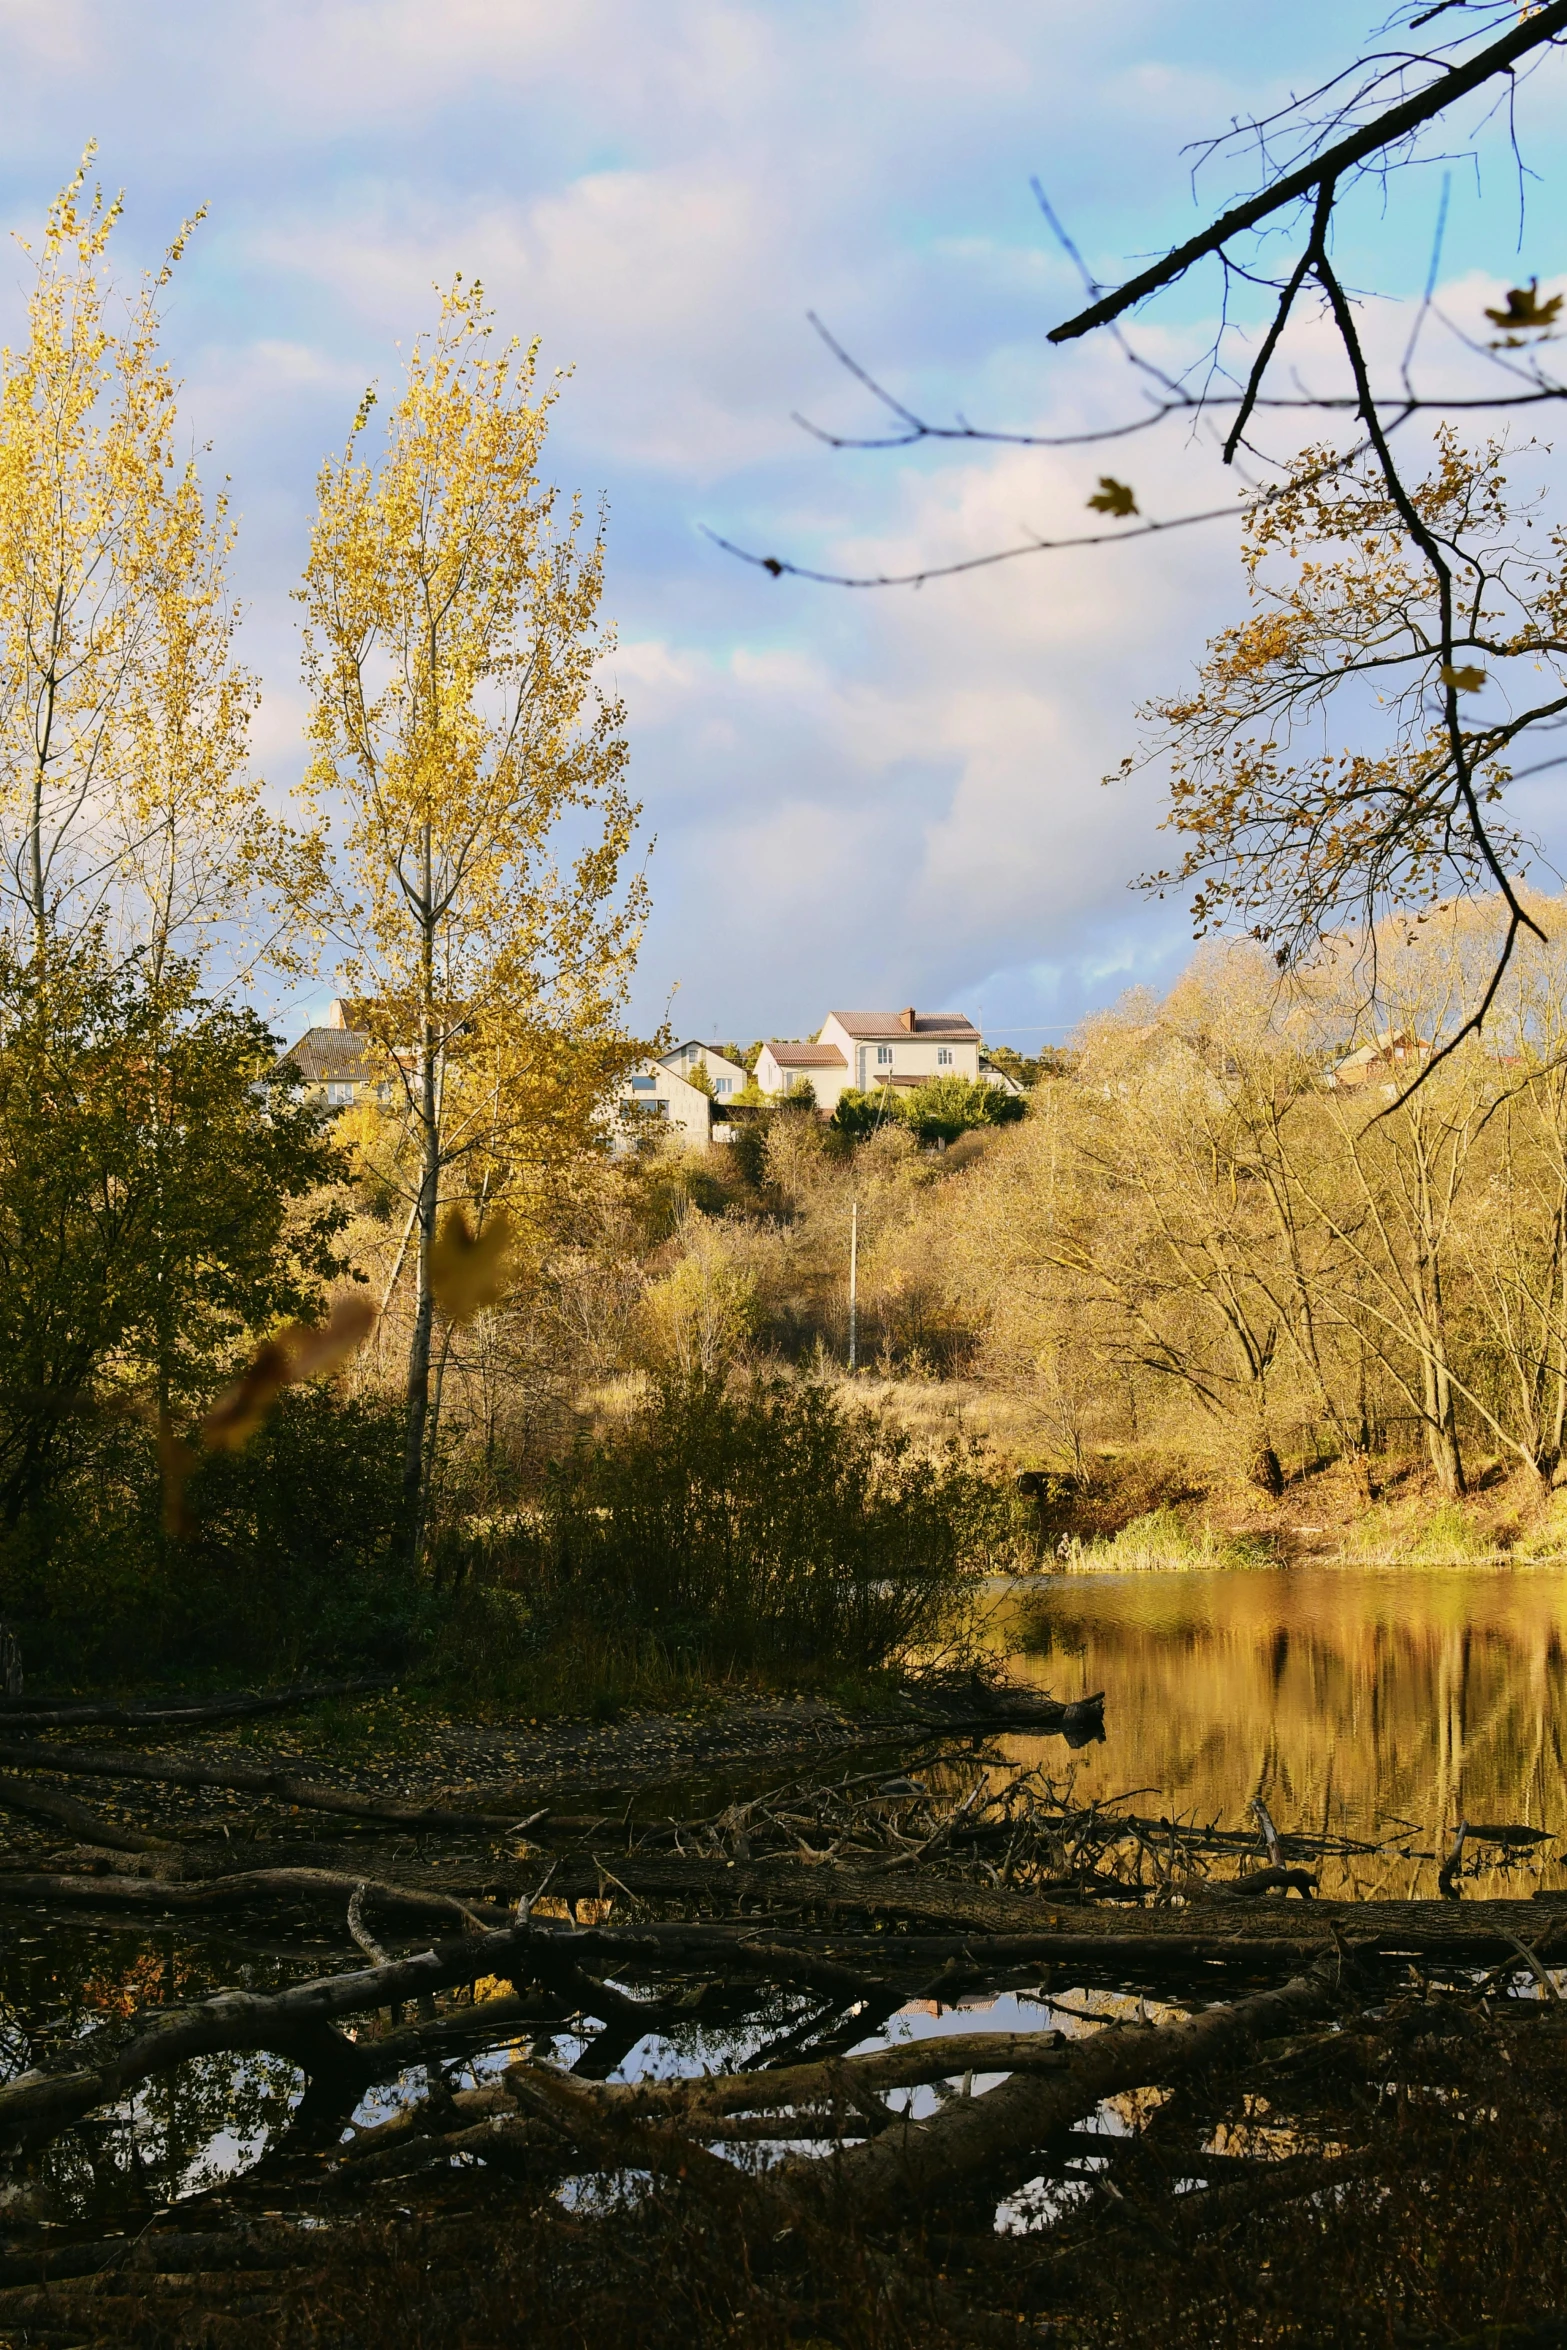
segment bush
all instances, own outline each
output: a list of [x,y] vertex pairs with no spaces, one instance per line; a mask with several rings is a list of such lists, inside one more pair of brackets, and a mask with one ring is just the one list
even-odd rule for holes
[[822,1382],[754,1374],[728,1381],[667,1376],[657,1381],[620,1430],[602,1441],[580,1443],[549,1477],[540,1530],[539,1604],[558,1623],[573,1620],[612,1626],[618,1636],[653,1636],[674,1665],[693,1658],[720,1668],[875,1670],[963,1638],[969,1613],[968,1576],[1011,1536],[1012,1497],[971,1446],[954,1440],[930,1456],[881,1414],[847,1406]]
[[993,1084],[954,1075],[935,1077],[907,1091],[883,1085],[872,1090],[844,1089],[832,1118],[836,1129],[858,1143],[891,1123],[904,1123],[921,1143],[950,1142],[969,1131],[1016,1122],[1026,1115],[1027,1102]]
[[8,1542],[3,1562],[8,1614],[19,1630],[30,1678],[71,1683],[103,1679],[121,1686],[161,1669],[271,1676],[392,1662],[405,1654],[421,1619],[421,1587],[400,1557],[396,1537],[401,1498],[401,1414],[389,1402],[346,1400],[322,1387],[286,1394],[243,1453],[205,1455],[187,1490],[195,1530],[186,1540],[172,1541],[161,1530],[161,1486],[153,1441],[137,1423],[104,1419],[75,1471]]
[[1271,1567],[1279,1563],[1277,1554],[1267,1537],[1222,1532],[1205,1525],[1193,1525],[1172,1508],[1160,1507],[1134,1520],[1111,1539],[1073,1547],[1067,1561],[1070,1567],[1088,1571],[1159,1572]]

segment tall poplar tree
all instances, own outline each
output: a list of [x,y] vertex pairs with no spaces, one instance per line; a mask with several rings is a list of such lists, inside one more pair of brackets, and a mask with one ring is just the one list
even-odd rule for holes
[[234,659],[236,616],[224,576],[234,534],[222,496],[208,503],[192,456],[179,454],[176,388],[158,352],[158,304],[193,224],[186,223],[158,273],[119,293],[109,257],[121,206],[84,193],[91,152],[50,208],[28,296],[26,344],[0,354],[0,913],[38,959],[100,927],[122,951],[141,950],[155,979],[171,953],[198,954],[217,929],[247,930],[269,894],[283,910],[299,896],[314,852],[266,814],[245,757],[256,682]]
[[346,812],[331,922],[343,950],[342,978],[376,1047],[406,1135],[416,1289],[407,1383],[405,1490],[411,1540],[418,1545],[428,1453],[433,1330],[432,1254],[443,1204],[470,1203],[477,1220],[529,1184],[543,1160],[583,1144],[597,1103],[630,1055],[620,1020],[645,902],[641,878],[622,879],[638,811],[627,794],[622,706],[599,690],[595,673],[611,641],[599,618],[605,543],[539,474],[556,387],[539,383],[538,345],[496,344],[481,288],[455,281],[434,332],[414,345],[378,454],[368,454],[373,396],[363,402],[342,457],[325,465],[304,588],[306,674],[313,695],[311,789]]

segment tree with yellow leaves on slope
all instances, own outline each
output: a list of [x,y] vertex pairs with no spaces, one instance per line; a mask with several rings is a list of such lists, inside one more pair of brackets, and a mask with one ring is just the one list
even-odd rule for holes
[[156,985],[170,954],[198,956],[218,931],[276,939],[307,878],[315,848],[268,817],[245,758],[256,681],[234,661],[235,613],[224,575],[234,536],[222,496],[208,504],[192,459],[178,457],[176,389],[158,353],[158,302],[194,224],[186,223],[159,272],[119,300],[108,254],[121,206],[83,195],[92,152],[52,205],[34,263],[25,347],[0,354],[0,912],[40,964],[54,942],[68,952],[100,925],[123,952],[139,950]]
[[432,1346],[442,1208],[472,1209],[475,1224],[535,1195],[542,1170],[588,1140],[594,1110],[632,1055],[620,1019],[644,906],[643,882],[622,875],[638,812],[626,791],[622,708],[596,682],[610,640],[599,619],[605,544],[539,475],[555,387],[540,384],[537,347],[495,346],[482,290],[458,279],[443,300],[435,333],[414,345],[378,459],[365,455],[374,396],[363,402],[342,457],[325,465],[305,584],[307,677],[313,694],[311,790],[347,809],[341,866],[328,919],[344,950],[343,979],[376,1046],[404,1137],[416,1295],[408,1371],[404,1478],[410,1542],[419,1546],[430,1445]]

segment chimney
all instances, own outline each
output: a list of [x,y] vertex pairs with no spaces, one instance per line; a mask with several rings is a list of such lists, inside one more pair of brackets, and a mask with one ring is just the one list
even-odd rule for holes
[[347,1019],[345,1004],[341,998],[334,998],[329,1005],[326,1018],[326,1026],[335,1029],[346,1029],[349,1024]]
[[911,1033],[916,1032],[917,1018],[915,1009],[911,1006],[901,1011],[899,1015],[900,1024],[907,1031]]

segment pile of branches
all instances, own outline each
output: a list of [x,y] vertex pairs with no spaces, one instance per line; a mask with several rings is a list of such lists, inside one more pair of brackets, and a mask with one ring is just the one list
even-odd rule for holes
[[[1567,2291],[1567,2227],[1520,2229],[1519,2163],[1542,2213],[1567,2196],[1567,2019],[1555,1970],[1567,1918],[1547,1900],[1344,1903],[1312,1896],[1324,1865],[1384,1848],[1278,1830],[1259,1801],[1244,1826],[1178,1821],[1078,1798],[1074,1780],[945,1735],[868,1770],[849,1757],[692,1812],[649,1790],[581,1811],[478,1796],[424,1804],[251,1761],[12,1739],[0,1797],[33,1847],[0,1865],[0,1905],[78,1924],[198,1919],[238,1956],[248,1986],[182,2000],[172,1975],[158,2000],[116,2017],[8,2019],[12,2079],[0,2086],[0,2159],[12,2176],[0,2226],[0,2338],[68,2342],[457,2342],[536,2341],[1106,2342],[1439,2341],[1533,2316],[1527,2297]],[[248,2173],[103,2220],[155,2084],[262,2061],[297,2070],[304,2090]],[[1394,2332],[1357,2331],[1352,2298],[1395,2202],[1409,2232]],[[1538,1851],[1541,1831],[1464,1825],[1445,1867],[1452,1895],[1467,1850]],[[69,2217],[39,2191],[66,2145],[97,2184]],[[1491,2231],[1442,2231],[1460,2189]],[[235,1865],[271,1826],[269,1866]]]
[[[0,2087],[0,2140],[23,2165],[55,2134],[197,2056],[270,2048],[306,2070],[310,2086],[287,2133],[250,2177],[160,2215],[133,2239],[11,2225],[0,2269],[0,2327],[77,2341],[154,2339],[202,2341],[225,2312],[256,2341],[369,2340],[378,2294],[352,2282],[366,2242],[394,2234],[415,2207],[432,2237],[467,2243],[462,2292],[433,2300],[423,2341],[463,2341],[499,2297],[474,2281],[474,2251],[510,2219],[543,2260],[558,2221],[602,2282],[623,2244],[631,2274],[655,2246],[717,2240],[753,2248],[731,2273],[723,2328],[752,2311],[762,2340],[809,2316],[821,2339],[1127,2341],[1125,2292],[1107,2293],[1106,2256],[1161,2278],[1193,2340],[1321,2339],[1273,2326],[1254,2274],[1234,2308],[1215,2308],[1212,2267],[1242,2243],[1317,2242],[1392,2187],[1412,2203],[1411,2157],[1427,2181],[1487,2137],[1498,2176],[1538,2148],[1567,2176],[1567,2016],[1540,1952],[1521,1942],[1487,1972],[1366,1957],[1343,1934],[1302,1972],[1218,1999],[1188,1990],[1084,2004],[1036,1989],[1037,2027],[954,2031],[860,2048],[911,1994],[951,1998],[961,1983],[1016,1978],[993,1950],[940,1960],[917,1936],[770,1942],[740,1926],[648,1925],[618,1933],[531,1919],[268,1995],[232,1991],[143,2018],[117,2043]],[[671,2078],[605,2078],[645,2036],[757,2011],[760,1990],[783,1980],[804,1996],[800,2018],[773,2031],[743,2066]],[[1517,2274],[1483,2258],[1469,2229],[1466,2316],[1484,2322],[1531,2292],[1559,2253],[1538,2242]],[[1406,2340],[1449,2339],[1454,2279],[1415,2266],[1408,2276]],[[367,2087],[413,2074],[421,2086],[386,2120],[362,2115]],[[568,2025],[602,2023],[571,2067],[553,2053]],[[412,2006],[420,2020],[377,2030],[374,2017]],[[851,2310],[838,2300],[850,2272],[869,2301]],[[500,2044],[510,2061],[475,2069],[474,2051]],[[1410,2330],[1447,2301],[1442,2332]],[[561,2323],[545,2338],[593,2340]],[[509,1986],[475,2002],[472,1984]],[[652,2316],[637,2339],[665,2338]],[[1261,2330],[1234,2332],[1241,2309]]]

